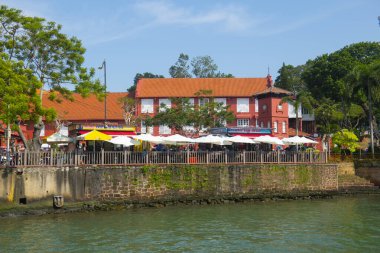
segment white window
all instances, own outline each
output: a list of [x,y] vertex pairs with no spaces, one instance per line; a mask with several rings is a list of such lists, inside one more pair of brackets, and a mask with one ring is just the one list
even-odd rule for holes
[[286,121],[282,122],[282,133],[286,133],[286,122],[284,122]]
[[261,128],[265,127],[263,126],[263,122],[261,122]]
[[209,98],[199,98],[199,106],[203,106],[207,104],[208,102],[209,104]]
[[274,132],[277,133],[278,131],[278,122],[276,121],[275,120],[274,125],[273,129],[274,127]]
[[226,106],[227,102],[226,104],[226,98],[216,98],[215,97],[214,102],[222,104],[224,106]]
[[270,128],[271,128],[271,122],[269,120],[267,123],[267,127]]
[[278,109],[281,110],[283,109],[282,104],[278,104]]
[[240,127],[245,127],[249,126],[249,119],[237,119],[237,126]]
[[147,126],[147,133],[149,134],[153,134],[153,129],[154,131],[153,126],[149,126],[148,128]]
[[255,112],[258,112],[259,111],[259,107],[258,98],[255,98]]
[[141,112],[144,113],[153,113],[154,109],[153,108],[153,99],[141,99]]
[[171,103],[170,99],[159,99],[159,111],[162,112],[169,108],[171,108]]
[[[215,98],[214,101],[216,103],[222,104],[223,107],[227,106],[226,105],[226,98]],[[221,110],[216,110],[219,111]]]
[[159,128],[159,134],[171,134],[171,130],[168,126],[164,125],[160,125]]
[[249,98],[237,98],[237,112],[249,112]]
[[257,128],[258,127],[259,127],[258,119],[257,118],[255,123],[257,124],[255,124]]
[[189,103],[194,109],[194,98],[189,98]]
[[141,133],[145,134],[147,131],[146,132],[147,129],[144,121],[141,121]]

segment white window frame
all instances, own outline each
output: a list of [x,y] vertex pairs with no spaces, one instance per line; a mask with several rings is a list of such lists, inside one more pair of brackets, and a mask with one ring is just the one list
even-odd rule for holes
[[259,104],[257,96],[255,99],[255,112],[259,112]]
[[209,98],[201,97],[203,98],[198,98],[198,102],[199,106],[203,106],[208,103],[209,103],[210,99]]
[[171,134],[171,129],[166,125],[160,125],[159,128],[159,134]]
[[265,123],[261,122],[261,128],[264,128],[264,124]]
[[248,127],[249,125],[249,119],[237,119],[237,127]]
[[267,127],[270,128],[271,128],[271,122],[269,120],[267,123]]
[[141,121],[141,128],[140,132],[143,134],[147,133],[147,128],[145,124],[145,121]]
[[278,133],[278,122],[276,121],[274,121],[273,125],[274,133]]
[[286,133],[286,123],[284,120],[282,123],[282,133]]
[[283,108],[282,104],[280,103],[279,103],[277,108],[279,109],[277,110],[282,110]]
[[[167,111],[165,110],[171,108],[171,100],[169,99],[159,99],[159,112],[162,112]],[[162,105],[166,106],[164,107],[160,106]]]
[[237,98],[237,112],[244,113],[248,113],[249,111],[249,98]]
[[154,100],[152,99],[141,99],[141,113],[153,113],[154,111]]

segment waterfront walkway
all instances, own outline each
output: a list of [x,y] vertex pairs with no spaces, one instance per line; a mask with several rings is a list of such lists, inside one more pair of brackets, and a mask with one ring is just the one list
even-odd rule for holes
[[98,165],[110,166],[113,165],[134,165],[157,164],[267,164],[299,164],[322,163],[328,163],[327,152],[315,152],[311,151],[307,152],[271,151],[168,151],[164,152],[152,151],[135,152],[129,151],[70,152],[55,151],[51,151],[31,152],[26,151],[17,153],[12,156],[11,165],[15,167],[36,166],[40,167],[55,166],[75,166]]

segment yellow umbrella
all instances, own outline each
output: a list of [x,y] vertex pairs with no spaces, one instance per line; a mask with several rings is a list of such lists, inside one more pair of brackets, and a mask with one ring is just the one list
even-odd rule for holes
[[92,130],[92,131],[82,135],[76,137],[78,138],[75,139],[79,140],[94,141],[107,141],[112,139],[112,137],[111,136],[100,132],[96,130]]

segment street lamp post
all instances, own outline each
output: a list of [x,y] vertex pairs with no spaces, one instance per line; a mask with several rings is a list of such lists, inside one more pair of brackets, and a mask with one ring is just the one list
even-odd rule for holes
[[106,61],[105,59],[102,63],[102,64],[99,68],[99,69],[103,69],[104,71],[104,84],[105,90],[104,107],[104,127],[106,127],[107,121],[107,91],[106,74]]

